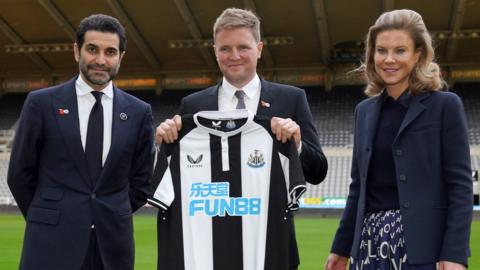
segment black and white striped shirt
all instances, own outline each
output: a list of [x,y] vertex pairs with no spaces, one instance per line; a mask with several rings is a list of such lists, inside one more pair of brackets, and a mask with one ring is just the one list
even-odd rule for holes
[[152,205],[160,208],[158,223],[158,269],[180,270],[269,269],[288,269],[289,261],[289,230],[287,219],[292,218],[286,213],[298,209],[298,199],[305,191],[306,187],[298,154],[293,141],[282,143],[276,140],[270,130],[270,119],[255,116],[246,110],[226,111],[210,111],[182,117],[182,128],[178,140],[172,144],[164,144],[159,154],[156,168],[154,173],[152,191],[148,201]]

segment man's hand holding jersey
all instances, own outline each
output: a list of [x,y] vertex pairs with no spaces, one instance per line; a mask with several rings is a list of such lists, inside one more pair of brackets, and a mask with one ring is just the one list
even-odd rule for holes
[[168,143],[172,143],[176,140],[178,139],[178,132],[181,128],[182,127],[181,116],[176,114],[173,118],[169,119],[167,119],[160,124],[156,129],[156,134],[155,139],[157,144],[160,144],[164,142],[168,144]]
[[271,127],[272,133],[276,135],[277,140],[282,141],[284,144],[288,140],[293,139],[296,145],[296,149],[300,149],[301,145],[301,135],[300,126],[296,122],[289,118],[272,117],[271,122]]

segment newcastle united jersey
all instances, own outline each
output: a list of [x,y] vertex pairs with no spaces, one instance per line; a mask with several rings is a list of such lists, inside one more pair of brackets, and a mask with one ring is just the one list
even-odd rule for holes
[[298,200],[305,190],[305,182],[297,150],[293,141],[282,143],[274,138],[270,129],[270,119],[257,117],[245,110],[233,111],[204,111],[191,116],[182,116],[182,128],[177,141],[172,144],[164,144],[158,155],[149,204],[160,208],[158,219],[158,269],[173,270],[258,270],[269,269],[274,270],[289,269],[289,241],[288,212],[298,209]]

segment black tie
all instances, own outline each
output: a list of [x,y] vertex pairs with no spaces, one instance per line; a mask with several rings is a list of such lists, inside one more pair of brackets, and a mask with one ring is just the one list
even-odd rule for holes
[[237,90],[236,92],[235,90],[235,96],[237,97],[238,101],[236,108],[237,109],[244,109],[246,108],[244,100],[245,92],[241,90]]
[[91,93],[96,98],[96,102],[92,108],[89,118],[88,125],[85,152],[89,169],[90,175],[94,186],[100,174],[102,169],[103,143],[103,133],[104,125],[103,112],[103,108],[101,100],[103,93],[98,91],[92,91]]

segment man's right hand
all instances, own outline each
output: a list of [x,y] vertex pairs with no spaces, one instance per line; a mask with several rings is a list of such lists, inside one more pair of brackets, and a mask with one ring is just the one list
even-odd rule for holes
[[172,119],[167,119],[159,125],[156,129],[156,136],[155,136],[157,145],[158,144],[160,144],[164,142],[167,143],[172,143],[176,140],[178,139],[178,131],[181,129],[182,125],[181,117],[179,115],[175,115]]
[[330,253],[330,254],[328,257],[324,267],[325,270],[346,270],[347,268],[348,262],[348,258],[346,257],[344,257],[334,253]]

